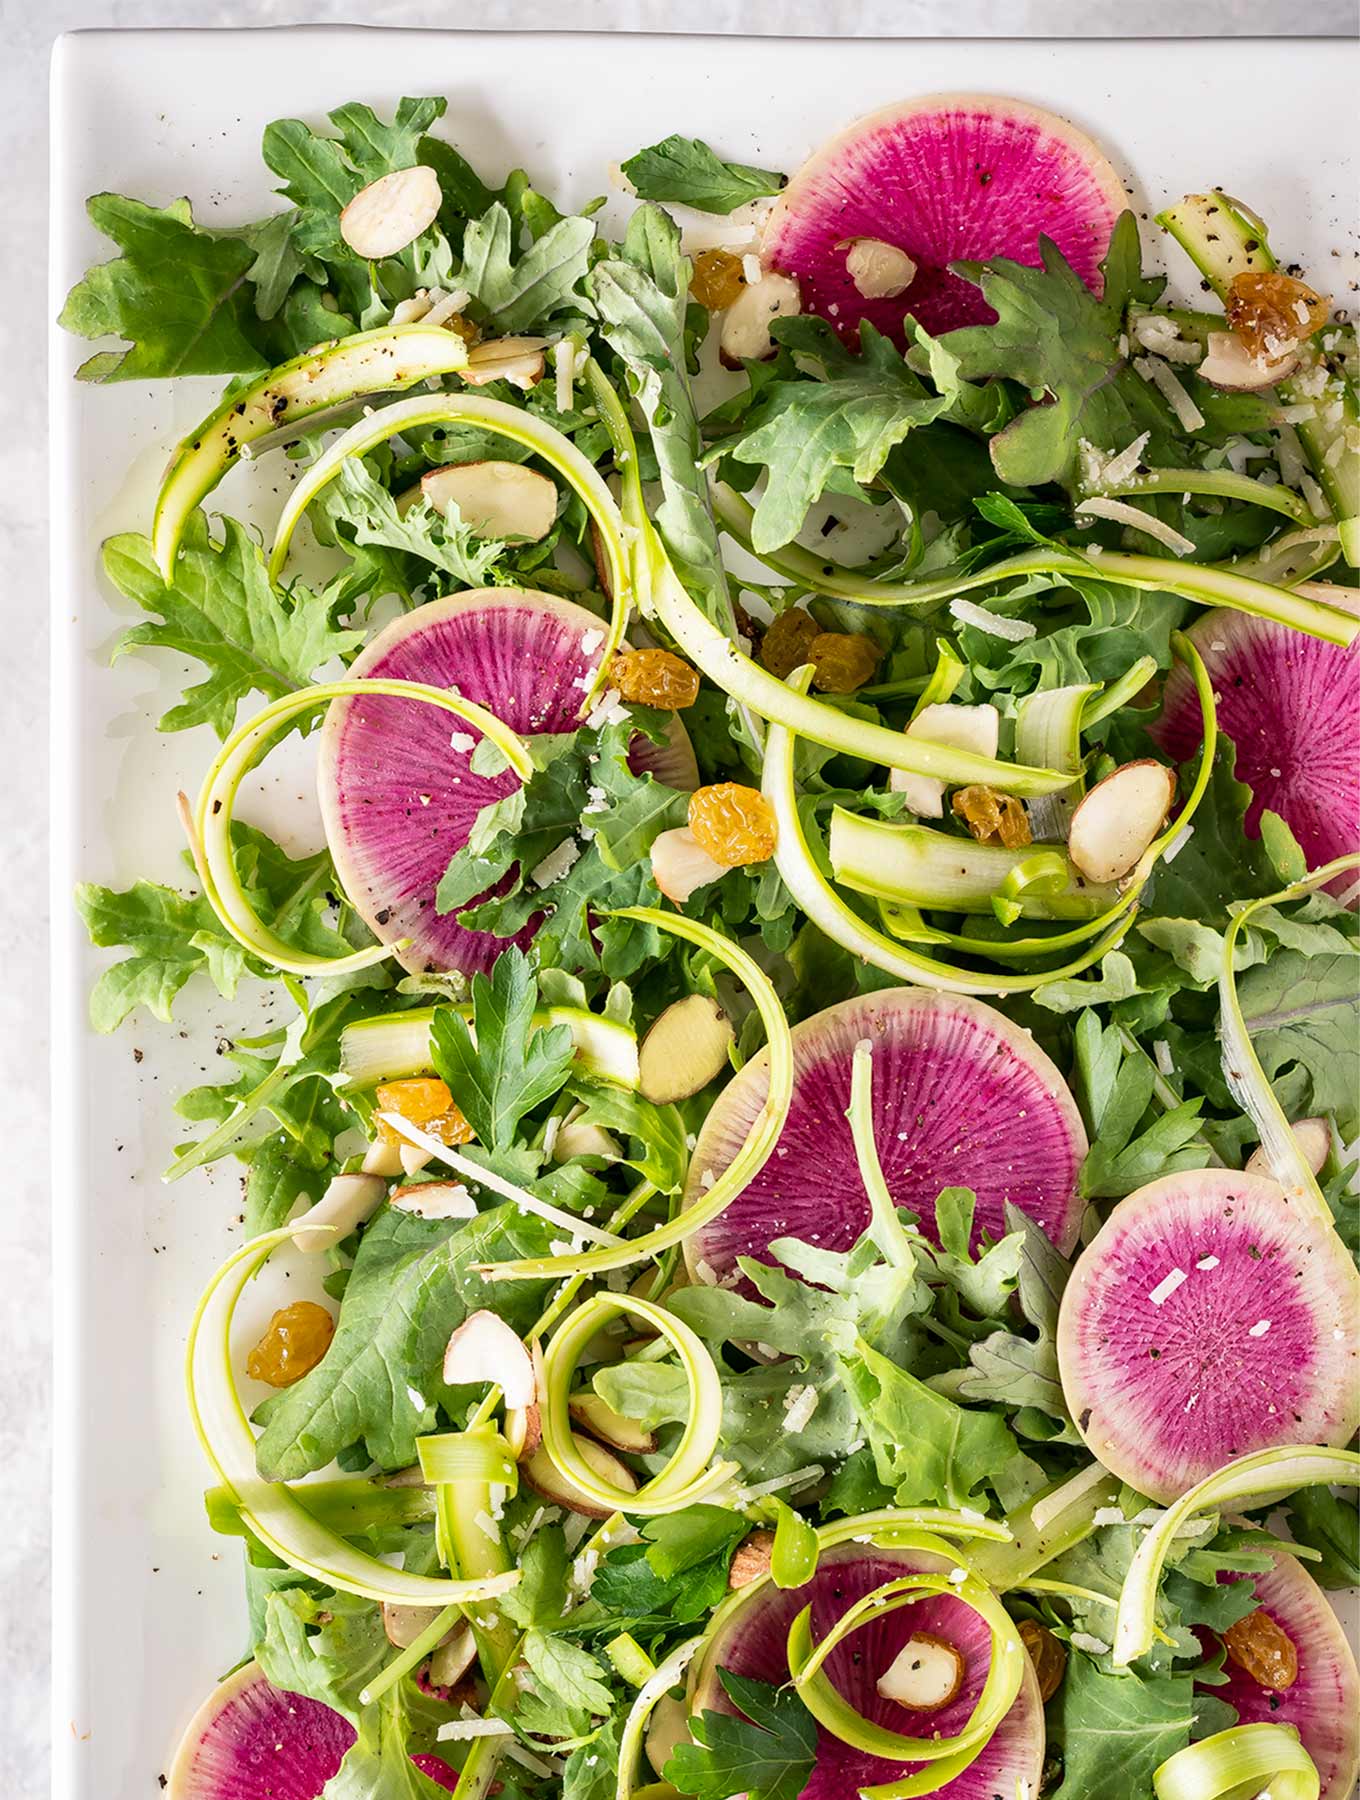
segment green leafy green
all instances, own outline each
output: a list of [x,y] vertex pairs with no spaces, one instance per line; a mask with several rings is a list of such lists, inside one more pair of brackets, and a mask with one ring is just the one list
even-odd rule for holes
[[463,237],[463,265],[458,278],[499,333],[512,334],[545,322],[566,309],[580,314],[588,304],[576,290],[586,274],[596,229],[589,219],[578,217],[561,218],[516,259],[510,214],[502,203],[495,202],[481,219],[469,223]]
[[1143,1677],[1135,1673],[1108,1675],[1086,1654],[1071,1651],[1063,1683],[1047,1710],[1051,1738],[1063,1756],[1063,1781],[1056,1793],[1065,1800],[1121,1800],[1152,1792],[1152,1772],[1168,1757],[1188,1744],[1196,1712],[1190,1674]]
[[570,1071],[574,1055],[570,1028],[566,1024],[538,1030],[531,1020],[538,998],[536,983],[523,953],[512,947],[498,958],[489,977],[479,972],[472,979],[473,1018],[472,1025],[451,1008],[437,1008],[430,1032],[435,1069],[442,1076],[481,1144],[494,1151],[510,1147],[522,1117],[560,1090]]
[[94,884],[79,884],[75,901],[95,946],[128,948],[131,954],[100,974],[90,994],[89,1017],[95,1031],[111,1032],[140,1004],[157,1018],[169,1022],[173,1000],[194,972],[205,971],[223,996],[230,999],[247,967],[246,953],[222,929],[207,901],[200,895],[190,899],[161,884],[140,880],[123,893]]
[[793,1690],[775,1688],[724,1669],[718,1672],[725,1692],[744,1717],[706,1711],[690,1724],[694,1742],[681,1744],[671,1755],[662,1774],[682,1792],[704,1800],[728,1800],[733,1793],[745,1792],[750,1800],[797,1800],[816,1759],[817,1724]]
[[641,150],[620,165],[640,200],[666,204],[681,203],[712,214],[727,214],[749,201],[778,193],[787,184],[787,177],[772,171],[724,161],[703,141],[674,134]]
[[1212,1154],[1201,1135],[1201,1097],[1182,1101],[1164,1112],[1154,1100],[1157,1066],[1141,1048],[1128,1049],[1117,1025],[1102,1028],[1097,1013],[1086,1009],[1079,1018],[1075,1035],[1077,1061],[1091,1146],[1081,1172],[1082,1191],[1088,1195],[1121,1196],[1161,1176],[1206,1166]]
[[361,457],[349,457],[312,504],[328,530],[345,548],[359,551],[388,550],[416,565],[409,571],[387,559],[364,558],[360,565],[368,576],[367,591],[378,598],[386,578],[401,596],[411,598],[416,587],[424,585],[444,591],[452,584],[468,588],[484,587],[506,548],[502,541],[486,538],[455,516],[440,515],[422,496],[402,511],[391,492],[377,481]]
[[1288,1535],[1294,1542],[1321,1552],[1321,1561],[1309,1565],[1310,1573],[1326,1588],[1360,1586],[1360,1508],[1355,1500],[1335,1494],[1323,1487],[1300,1489],[1286,1504]]
[[272,700],[305,686],[327,662],[350,654],[363,642],[363,633],[336,624],[336,597],[295,583],[285,592],[270,583],[259,546],[240,523],[224,518],[221,543],[213,542],[203,513],[191,516],[172,582],[167,584],[158,571],[148,538],[132,533],[112,537],[103,548],[103,570],[117,588],[155,618],[124,633],[114,655],[144,646],[170,650],[203,663],[208,678],[186,689],[182,700],[158,721],[161,730],[180,730],[207,723],[224,739],[231,733],[240,701],[254,691]]

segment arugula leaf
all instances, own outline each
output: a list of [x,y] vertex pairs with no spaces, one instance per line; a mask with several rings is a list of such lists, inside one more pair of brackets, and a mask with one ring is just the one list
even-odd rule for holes
[[257,261],[256,250],[239,236],[209,232],[195,224],[188,199],[179,199],[162,209],[106,192],[86,202],[93,225],[118,245],[120,257],[91,268],[67,297],[58,321],[63,328],[89,339],[113,335],[129,341],[127,350],[97,352],[79,367],[76,378],[87,381],[125,380],[199,374],[247,373],[268,367],[270,359],[263,351],[249,279]]
[[497,200],[480,219],[468,223],[463,238],[463,265],[458,279],[499,333],[512,334],[544,322],[565,309],[583,313],[588,304],[576,290],[586,273],[596,228],[589,219],[577,216],[561,218],[515,260],[510,214],[503,204]]
[[1297,1543],[1322,1552],[1322,1561],[1310,1565],[1310,1572],[1321,1585],[1328,1588],[1360,1586],[1360,1508],[1355,1501],[1334,1494],[1328,1489],[1319,1487],[1300,1490],[1286,1502],[1288,1536]]
[[471,989],[474,1019],[471,1025],[450,1008],[437,1008],[431,1030],[431,1046],[436,1072],[442,1077],[483,1145],[496,1152],[512,1145],[517,1126],[526,1113],[559,1091],[571,1070],[574,1054],[569,1026],[535,1028],[531,1019],[537,1002],[537,986],[523,952],[512,946],[496,960],[491,975],[475,974]]
[[1152,1773],[1165,1759],[1188,1744],[1196,1713],[1190,1673],[1142,1677],[1135,1673],[1108,1676],[1084,1653],[1070,1652],[1064,1681],[1047,1709],[1050,1738],[1063,1754],[1064,1779],[1056,1792],[1064,1800],[1128,1800],[1128,1796],[1152,1793]]
[[686,370],[685,339],[690,268],[674,221],[654,207],[645,206],[631,217],[620,256],[603,259],[592,272],[592,285],[606,340],[624,362],[649,425],[663,498],[654,516],[659,533],[676,573],[715,623],[734,629],[728,583],[710,506],[707,481],[701,469],[702,444],[696,408]]
[[780,322],[774,329],[780,342],[821,363],[825,374],[818,380],[777,380],[765,385],[738,441],[724,444],[724,455],[767,469],[767,485],[756,506],[751,537],[757,552],[774,550],[796,537],[811,506],[845,469],[860,486],[875,480],[892,450],[911,430],[939,417],[948,404],[946,397],[930,394],[894,345],[866,322],[860,330],[861,352],[856,358],[841,344],[827,321],[803,318]]
[[976,1506],[978,1489],[1018,1452],[1017,1442],[1000,1413],[964,1408],[935,1391],[860,1340],[854,1355],[844,1359],[842,1365],[858,1410],[863,1431],[873,1449],[879,1480],[894,1489],[896,1505]]
[[529,1668],[552,1696],[570,1697],[571,1702],[596,1715],[608,1714],[613,1708],[613,1697],[607,1684],[608,1673],[598,1659],[568,1639],[533,1629],[526,1634],[521,1652]]
[[79,884],[74,899],[95,946],[130,948],[131,954],[99,975],[89,997],[89,1018],[94,1030],[111,1033],[138,1005],[144,1005],[158,1019],[169,1023],[174,998],[193,973],[205,971],[224,998],[233,998],[240,977],[249,970],[245,951],[224,932],[205,897],[188,898],[163,885],[141,880],[123,893],[94,884]]
[[731,1551],[749,1529],[748,1521],[740,1514],[716,1505],[697,1503],[680,1512],[659,1515],[646,1521],[641,1529],[648,1546],[646,1553],[649,1564],[662,1578],[670,1578],[711,1558]]
[[294,583],[286,593],[270,583],[260,547],[240,523],[226,517],[220,545],[211,539],[205,514],[192,514],[172,582],[166,585],[156,566],[149,541],[138,534],[121,534],[105,542],[102,568],[116,587],[156,619],[126,631],[114,650],[117,657],[140,645],[166,649],[195,658],[209,670],[206,680],[186,689],[182,701],[158,721],[159,729],[173,731],[208,723],[224,739],[231,734],[239,702],[253,691],[275,700],[306,685],[321,666],[358,648],[364,634],[335,624],[336,599]]
[[1265,964],[1247,970],[1237,981],[1239,1001],[1254,1048],[1268,1079],[1277,1083],[1288,1070],[1300,1066],[1309,1076],[1312,1111],[1333,1115],[1344,1139],[1349,1140],[1360,1127],[1360,1047],[1355,1026],[1357,964],[1353,952],[1308,957],[1294,950],[1280,950]]
[[617,1713],[605,1722],[589,1743],[576,1747],[569,1756],[563,1773],[561,1800],[615,1800],[623,1718]]
[[724,161],[703,141],[674,134],[635,153],[620,166],[640,200],[663,203],[681,203],[712,214],[727,214],[751,200],[777,194],[787,185],[787,177],[774,171]]
[[1152,453],[1161,467],[1183,458],[1175,446],[1176,423],[1164,399],[1136,373],[1119,346],[1129,302],[1155,299],[1157,286],[1141,280],[1137,224],[1132,212],[1124,212],[1117,223],[1101,268],[1104,286],[1100,299],[1090,292],[1050,240],[1041,239],[1042,268],[1036,269],[1002,258],[958,268],[979,286],[997,316],[995,323],[952,330],[941,341],[967,379],[1005,376],[1044,399],[1026,408],[990,440],[991,461],[1003,482],[1031,488],[1055,481],[1074,486],[1082,441],[1104,450],[1120,450],[1146,429],[1153,433]]
[[1056,1335],[1060,1301],[1071,1269],[1044,1232],[1008,1201],[1004,1213],[1009,1236],[1003,1242],[1019,1241],[1017,1277],[1018,1297],[1024,1317],[1039,1335],[1036,1341],[1009,1330],[996,1331],[969,1346],[969,1364],[946,1388],[947,1377],[937,1377],[933,1386],[963,1398],[1000,1404],[1018,1413],[1033,1407],[1070,1430],[1071,1422],[1063,1395],[1056,1350]]
[[[1148,888],[1148,910],[1158,915],[1190,918],[1219,929],[1227,924],[1233,904],[1268,894],[1281,885],[1263,839],[1247,837],[1244,821],[1252,790],[1235,779],[1236,748],[1221,734],[1211,779],[1195,818],[1191,834],[1172,860],[1159,862]],[[1181,788],[1185,792],[1197,766],[1197,759],[1181,770]]]
[[814,1765],[817,1743],[817,1724],[793,1689],[779,1689],[723,1669],[718,1674],[727,1695],[744,1717],[707,1710],[689,1726],[694,1743],[681,1743],[672,1754],[661,1773],[680,1791],[703,1800],[728,1800],[732,1794],[745,1793],[749,1800],[797,1800]]
[[[1128,1051],[1118,1025],[1103,1028],[1095,1011],[1085,1010],[1077,1022],[1075,1045],[1091,1147],[1081,1169],[1081,1191],[1087,1196],[1123,1196],[1164,1175],[1207,1166],[1211,1153],[1201,1134],[1201,1096],[1182,1102],[1162,1113],[1153,1098],[1158,1074],[1154,1063],[1142,1050]],[[1145,1124],[1150,1108],[1155,1116]]]
[[273,1686],[320,1702],[359,1725],[362,1710],[359,1695],[369,1679],[378,1672],[391,1654],[378,1605],[342,1592],[328,1595],[324,1605],[305,1590],[297,1587],[270,1592],[264,1603],[265,1630],[254,1651],[255,1659]]
[[414,1462],[416,1437],[434,1428],[438,1401],[445,1395],[441,1361],[450,1334],[471,1310],[491,1306],[516,1330],[527,1329],[541,1303],[543,1282],[486,1283],[474,1270],[475,1263],[546,1253],[547,1233],[539,1220],[522,1216],[514,1206],[501,1206],[467,1221],[426,1220],[397,1209],[385,1208],[366,1227],[345,1291],[335,1335],[323,1361],[300,1381],[269,1400],[259,1412],[267,1421],[257,1449],[260,1471],[269,1480],[293,1480],[324,1466],[343,1448],[362,1440],[373,1459],[389,1470]]
[[438,585],[440,592],[450,584],[436,579],[448,576],[457,587],[481,588],[507,548],[504,542],[482,536],[453,513],[446,517],[435,511],[422,496],[402,513],[391,493],[374,476],[362,458],[348,457],[312,505],[341,546],[348,550],[386,549],[430,567],[394,571],[391,560],[366,559],[359,572],[366,591],[379,598],[388,578],[401,597],[411,599],[414,588]]

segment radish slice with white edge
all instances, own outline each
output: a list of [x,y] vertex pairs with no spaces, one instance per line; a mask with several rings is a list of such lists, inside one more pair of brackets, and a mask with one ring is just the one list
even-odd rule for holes
[[[770,213],[760,242],[763,262],[800,278],[805,309],[823,315],[850,343],[857,341],[861,318],[901,343],[907,313],[934,336],[960,325],[989,323],[995,316],[976,286],[951,270],[958,261],[1006,257],[1038,267],[1042,237],[1054,242],[1089,289],[1100,291],[1099,267],[1117,219],[1129,202],[1117,173],[1092,141],[1069,122],[1023,102],[989,95],[941,94],[890,105],[856,121],[823,146],[797,171]],[[866,298],[846,257],[846,239],[861,238],[890,245],[915,266],[908,285]]]
[[377,260],[398,254],[429,228],[437,218],[443,196],[435,170],[427,165],[419,165],[390,172],[369,183],[350,200],[339,214],[339,233],[349,248],[366,260]]
[[284,1483],[269,1482],[258,1475],[255,1444],[234,1378],[230,1343],[233,1315],[243,1289],[292,1231],[285,1227],[244,1244],[221,1265],[201,1297],[189,1335],[186,1372],[191,1416],[204,1454],[250,1531],[273,1553],[297,1571],[331,1587],[377,1601],[442,1607],[490,1598],[513,1587],[520,1578],[518,1569],[473,1580],[429,1577],[394,1568],[359,1549],[317,1521]]
[[[1268,809],[1280,815],[1296,837],[1310,867],[1360,850],[1360,761],[1354,742],[1355,720],[1360,717],[1360,656],[1270,621],[1217,612],[1198,621],[1187,634],[1202,656],[1217,697],[1220,726],[1236,747],[1235,776],[1253,790],[1244,821],[1248,836],[1259,836],[1262,813]],[[1189,758],[1200,744],[1198,713],[1185,671],[1175,666],[1164,681],[1162,717],[1150,728],[1154,741],[1179,763]]]
[[1074,810],[1068,835],[1068,854],[1075,867],[1090,880],[1099,883],[1111,883],[1131,873],[1163,828],[1175,796],[1176,779],[1174,771],[1150,758],[1120,766],[1085,795]]
[[450,1336],[443,1359],[443,1379],[448,1386],[489,1384],[500,1388],[507,1409],[527,1408],[535,1399],[536,1385],[532,1360],[520,1337],[492,1311],[480,1310],[471,1314]]
[[[856,1051],[866,1039],[873,1050],[872,1136],[892,1202],[919,1215],[923,1233],[936,1241],[934,1202],[942,1187],[968,1184],[978,1194],[972,1241],[1005,1235],[1005,1206],[1014,1204],[1067,1254],[1075,1244],[1084,1207],[1076,1181],[1088,1145],[1080,1114],[1060,1072],[1029,1035],[981,1001],[900,987],[854,998],[820,1012],[791,1031],[795,1086],[776,1154],[717,1218],[700,1223],[685,1242],[690,1271],[705,1262],[719,1280],[733,1272],[741,1255],[772,1262],[771,1242],[785,1235],[815,1242],[823,1249],[846,1252],[869,1226],[872,1217],[848,1116]],[[769,1077],[763,1051],[746,1062],[711,1106],[690,1160],[684,1205],[694,1206],[729,1165],[764,1101]]]
[[1235,1456],[1291,1443],[1343,1445],[1360,1424],[1360,1354],[1354,1335],[1360,1279],[1335,1231],[1318,1231],[1309,1216],[1288,1206],[1274,1180],[1224,1169],[1200,1169],[1163,1177],[1122,1200],[1078,1260],[1062,1298],[1057,1335],[1058,1362],[1067,1406],[1092,1455],[1122,1480],[1158,1501],[1170,1501]]
[[534,767],[528,750],[519,736],[486,710],[437,687],[402,680],[382,679],[363,682],[351,680],[307,687],[277,700],[240,726],[224,744],[207,773],[191,815],[181,795],[181,813],[205,897],[227,932],[248,951],[285,972],[302,975],[351,973],[386,959],[405,944],[387,941],[346,956],[328,957],[291,947],[260,919],[238,873],[232,836],[234,801],[242,779],[291,728],[295,718],[321,704],[359,695],[375,705],[380,699],[421,703],[416,709],[424,715],[434,709],[448,715],[495,743],[515,775],[526,780]]
[[[410,971],[487,971],[509,941],[527,949],[544,915],[536,914],[512,940],[465,927],[458,916],[478,899],[444,914],[437,910],[436,892],[454,854],[466,844],[482,808],[516,791],[522,770],[480,775],[474,762],[482,732],[474,725],[452,733],[435,713],[383,695],[383,683],[411,680],[478,699],[513,732],[531,735],[568,732],[578,723],[581,695],[593,687],[606,646],[606,628],[596,616],[574,603],[536,591],[503,587],[434,600],[386,626],[352,664],[352,684],[325,717],[318,762],[318,790],[327,839],[346,895],[370,929]],[[637,733],[629,750],[630,767],[676,788],[691,780],[694,753],[680,716],[671,714],[663,744]]]
[[256,1663],[248,1662],[214,1688],[187,1727],[165,1778],[166,1800],[313,1800],[337,1773],[357,1734],[349,1720],[317,1700],[273,1687]]

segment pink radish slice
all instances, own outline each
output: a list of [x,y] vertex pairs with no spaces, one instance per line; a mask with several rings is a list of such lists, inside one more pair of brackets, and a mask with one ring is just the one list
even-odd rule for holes
[[[1116,173],[1093,142],[1068,122],[1022,102],[989,95],[934,95],[890,106],[855,122],[816,152],[795,175],[767,220],[761,243],[762,263],[800,279],[804,309],[826,316],[845,340],[856,343],[861,319],[902,343],[904,315],[910,314],[932,334],[996,318],[976,286],[949,272],[951,262],[1004,257],[1038,267],[1040,235],[1051,238],[1089,288],[1100,291],[1099,264],[1128,197]],[[847,253],[857,238],[886,242],[904,252],[916,266],[916,275],[902,294],[865,299],[847,267]]]
[[[1257,1602],[1293,1642],[1298,1658],[1298,1676],[1288,1688],[1278,1692],[1262,1687],[1242,1668],[1228,1659],[1223,1671],[1229,1678],[1227,1685],[1205,1689],[1237,1709],[1240,1724],[1267,1722],[1297,1727],[1303,1745],[1317,1766],[1321,1782],[1320,1800],[1348,1800],[1360,1772],[1360,1677],[1351,1645],[1320,1587],[1293,1557],[1281,1552],[1268,1572],[1254,1577]],[[1220,1575],[1220,1580],[1245,1579],[1236,1575]],[[1206,1633],[1199,1634],[1208,1647],[1213,1642]]]
[[[847,1118],[854,1050],[862,1039],[873,1045],[873,1136],[894,1203],[911,1209],[934,1238],[934,1202],[943,1187],[970,1186],[978,1195],[973,1234],[1004,1235],[1004,1203],[1013,1202],[1067,1253],[1076,1241],[1083,1204],[1076,1194],[1076,1177],[1088,1145],[1079,1112],[1056,1067],[1026,1034],[979,1000],[898,988],[847,1000],[794,1027],[795,1089],[789,1116],[773,1157],[727,1209],[685,1242],[691,1270],[720,1279],[745,1255],[772,1262],[771,1241],[787,1235],[843,1252],[865,1231],[871,1217]],[[708,1114],[691,1160],[686,1202],[693,1202],[734,1157],[768,1092],[767,1059],[762,1051],[728,1084]]]
[[1204,1169],[1157,1180],[1121,1201],[1077,1263],[1062,1300],[1057,1341],[1061,1378],[1069,1410],[1093,1455],[1120,1478],[1158,1501],[1169,1501],[1236,1456],[1278,1445],[1344,1445],[1360,1421],[1360,1392],[1355,1335],[1356,1275],[1338,1236],[1297,1215],[1273,1180],[1226,1170]]
[[[930,1595],[865,1625],[832,1651],[824,1668],[833,1685],[868,1719],[908,1736],[957,1735],[975,1706],[990,1664],[990,1637],[984,1622],[964,1603],[951,1595]],[[719,1682],[719,1668],[776,1686],[788,1680],[786,1641],[792,1619],[811,1603],[813,1639],[823,1638],[855,1600],[911,1570],[948,1570],[948,1562],[928,1554],[846,1544],[824,1551],[812,1580],[802,1588],[784,1591],[767,1582],[720,1625],[702,1657],[690,1710],[736,1711]],[[1026,1659],[1024,1684],[1012,1707],[972,1766],[936,1792],[950,1800],[981,1800],[1037,1792],[1045,1745],[1044,1717],[1036,1682]],[[955,1699],[936,1711],[915,1710],[879,1695],[875,1684],[914,1633],[927,1633],[953,1646],[964,1662],[964,1681]],[[892,1762],[864,1753],[819,1728],[817,1758],[801,1800],[847,1800],[864,1787],[898,1780],[923,1765]]]
[[[1219,727],[1236,745],[1236,777],[1251,786],[1253,796],[1244,821],[1249,835],[1259,836],[1261,813],[1268,808],[1281,816],[1293,831],[1311,868],[1360,849],[1360,758],[1355,739],[1356,720],[1360,718],[1360,657],[1272,621],[1217,609],[1196,623],[1190,633],[1205,663],[1216,695]],[[1201,743],[1200,711],[1189,674],[1178,663],[1166,679],[1162,716],[1150,734],[1178,763],[1189,759]]]
[[[357,1734],[349,1721],[323,1703],[275,1688],[253,1661],[235,1672],[214,1689],[187,1728],[167,1778],[167,1800],[316,1800],[326,1783],[337,1773]],[[411,1761],[441,1787],[453,1792],[457,1776],[439,1757],[422,1754]]]
[[[422,702],[381,696],[332,702],[322,733],[317,783],[326,833],[341,884],[360,915],[383,943],[410,938],[397,957],[408,970],[487,970],[508,942],[530,943],[537,920],[510,941],[465,928],[454,913],[439,915],[434,907],[437,886],[455,852],[465,845],[480,807],[513,791],[518,780],[510,771],[491,778],[474,774],[468,765],[480,733]],[[543,593],[502,588],[441,598],[391,623],[366,647],[349,672],[355,677],[394,677],[455,689],[525,735],[573,730],[585,691],[597,667],[604,636],[601,621],[578,605]],[[690,739],[676,716],[668,744],[658,745],[639,735],[630,758],[634,767],[678,788],[698,785]]]

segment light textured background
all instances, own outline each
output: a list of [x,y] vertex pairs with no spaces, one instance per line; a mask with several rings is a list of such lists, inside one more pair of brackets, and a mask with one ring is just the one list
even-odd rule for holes
[[[51,1260],[43,1163],[47,1131],[62,1130],[62,1072],[55,1071],[51,1113],[46,1076],[46,507],[44,391],[47,65],[55,34],[88,27],[235,26],[344,22],[420,26],[443,24],[448,11],[410,0],[377,0],[362,8],[344,0],[294,6],[280,0],[193,4],[191,0],[0,0],[0,164],[8,179],[9,211],[0,238],[5,300],[0,309],[0,383],[5,415],[0,441],[0,598],[6,621],[7,670],[0,687],[0,826],[5,878],[0,920],[0,1143],[8,1144],[8,1178],[0,1195],[0,1792],[9,1800],[38,1800],[47,1785],[47,1638],[49,1337],[47,1311]],[[1144,0],[1134,14],[1122,0],[665,0],[480,0],[476,28],[727,31],[813,35],[1124,35],[1356,35],[1360,22],[1354,0]],[[118,1646],[107,1646],[110,1678],[116,1680]],[[110,1346],[110,1380],[118,1380],[117,1346]]]

